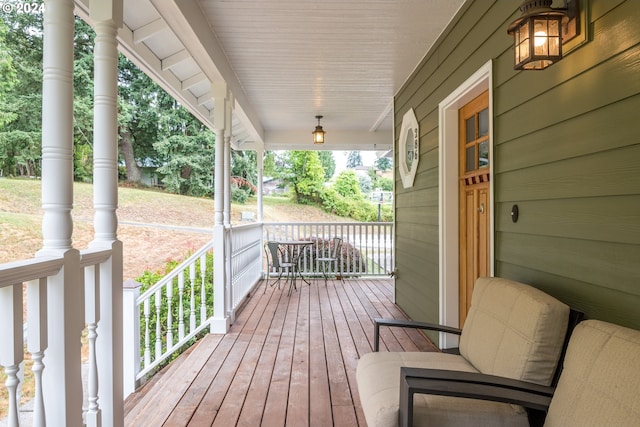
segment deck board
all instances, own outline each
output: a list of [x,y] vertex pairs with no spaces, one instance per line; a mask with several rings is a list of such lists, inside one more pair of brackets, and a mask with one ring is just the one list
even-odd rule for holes
[[[325,288],[324,280],[314,280],[310,286],[299,282],[298,290],[287,296],[288,288],[267,287],[266,293],[262,282],[241,311],[226,335],[208,335],[125,401],[125,425],[130,426],[355,426],[365,426],[355,379],[355,369],[360,356],[373,350],[373,317],[407,318],[392,301],[392,281],[385,279],[348,279],[345,283],[330,280]],[[382,350],[435,350],[434,346],[419,332],[381,328]]]

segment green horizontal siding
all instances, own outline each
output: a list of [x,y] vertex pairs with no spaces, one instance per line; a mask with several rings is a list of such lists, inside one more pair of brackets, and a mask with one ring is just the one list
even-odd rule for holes
[[[493,59],[494,156],[495,274],[531,283],[584,311],[587,316],[615,322],[640,329],[640,117],[640,10],[637,0],[589,0],[591,38],[555,65],[541,72],[513,70],[512,40],[506,34],[507,25],[520,15],[515,2],[508,0],[467,2],[450,26],[395,97],[395,131],[399,133],[403,114],[410,108],[414,109],[420,125],[421,142],[420,161],[413,189],[403,189],[396,166],[397,269],[396,300],[415,319],[434,321],[438,320],[438,152],[438,104],[487,61]],[[511,221],[510,211],[513,204],[519,204],[520,218],[516,224]]]

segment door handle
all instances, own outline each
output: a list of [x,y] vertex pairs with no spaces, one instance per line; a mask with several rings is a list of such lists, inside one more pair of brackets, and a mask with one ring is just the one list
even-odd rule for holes
[[478,209],[477,209],[480,214],[484,214],[484,209],[485,211],[484,204],[485,203],[481,203]]

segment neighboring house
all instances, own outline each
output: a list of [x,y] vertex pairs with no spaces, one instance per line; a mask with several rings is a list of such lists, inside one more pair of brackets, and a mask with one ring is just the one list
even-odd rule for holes
[[162,186],[162,183],[157,173],[157,167],[151,167],[145,166],[141,168],[141,183],[147,186],[154,187]]
[[[520,16],[512,1],[468,1],[394,98],[396,159],[405,155],[397,150],[404,113],[413,108],[419,124],[420,143],[419,162],[413,187],[403,189],[396,160],[396,224],[397,260],[396,301],[414,320],[458,322],[458,301],[458,278],[471,282],[477,273],[502,276],[530,283],[585,312],[588,316],[640,329],[640,141],[638,137],[640,102],[640,1],[595,1],[580,2],[587,7],[586,39],[559,62],[542,71],[514,71],[513,39],[505,33],[508,24]],[[489,167],[475,172],[489,183],[470,180],[459,197],[458,111],[485,90],[489,123]],[[463,238],[482,242],[472,250],[458,242]],[[469,220],[468,233],[460,232],[459,214]],[[458,263],[462,257],[476,262]]]
[[263,182],[262,191],[264,195],[277,195],[282,194],[286,191],[283,186],[283,182],[279,179],[271,177],[264,177]]

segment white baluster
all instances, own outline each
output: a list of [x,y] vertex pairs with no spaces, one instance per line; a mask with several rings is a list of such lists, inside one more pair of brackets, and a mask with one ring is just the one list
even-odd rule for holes
[[33,361],[32,370],[34,377],[34,403],[33,426],[38,427],[46,425],[42,384],[42,375],[44,368],[43,360],[44,352],[32,352],[32,359]]
[[96,340],[98,335],[96,331],[97,325],[100,320],[100,277],[98,267],[94,265],[85,268],[85,320],[87,324],[88,332],[88,348],[89,352],[88,367],[88,386],[87,391],[88,397],[88,406],[86,414],[86,425],[90,427],[99,427],[101,424],[101,413],[98,402],[98,385],[99,387],[96,347]]
[[19,426],[18,409],[18,399],[17,394],[18,386],[20,382],[18,377],[19,365],[15,365],[5,366],[5,372],[7,379],[5,383],[8,394],[8,423],[10,427]]
[[206,296],[206,273],[207,269],[206,262],[206,254],[201,256],[200,261],[201,286],[201,294],[200,317],[200,321],[202,325],[207,319]]
[[154,360],[159,359],[162,353],[161,330],[161,292],[159,289],[155,294],[156,318],[156,332],[155,349]]
[[194,260],[190,267],[190,332],[194,331],[196,327],[195,300],[195,289],[196,267],[196,261]]
[[18,377],[19,367],[24,358],[23,341],[22,314],[23,307],[22,296],[22,284],[16,284],[14,285],[0,288],[0,334],[2,345],[0,348],[0,365],[4,366],[7,379],[5,384],[8,392],[8,418],[9,426],[14,427],[19,425],[18,414],[18,386],[20,382]]
[[145,329],[145,341],[144,360],[144,364],[145,368],[150,365],[151,361],[150,342],[150,330],[149,326],[150,318],[150,302],[148,297],[144,302],[144,307]]
[[166,285],[167,287],[166,293],[167,297],[167,350],[173,347],[173,335],[172,326],[173,322],[172,311],[173,286],[173,282],[170,282]]
[[89,364],[88,375],[88,406],[86,416],[86,426],[100,426],[100,409],[98,403],[98,375],[96,355],[95,345],[97,336],[96,329],[96,323],[88,323]]
[[47,281],[45,277],[41,279],[27,282],[27,321],[29,326],[28,341],[28,349],[31,353],[33,362],[32,371],[34,375],[34,403],[33,426],[38,427],[45,426],[45,416],[43,392],[42,377],[44,366],[43,362],[44,352],[48,346],[47,323]]
[[181,271],[178,276],[178,301],[179,305],[178,310],[179,311],[178,318],[179,328],[178,333],[179,337],[178,339],[179,341],[183,339],[185,334],[184,311],[184,303],[183,299],[184,291],[184,271]]

